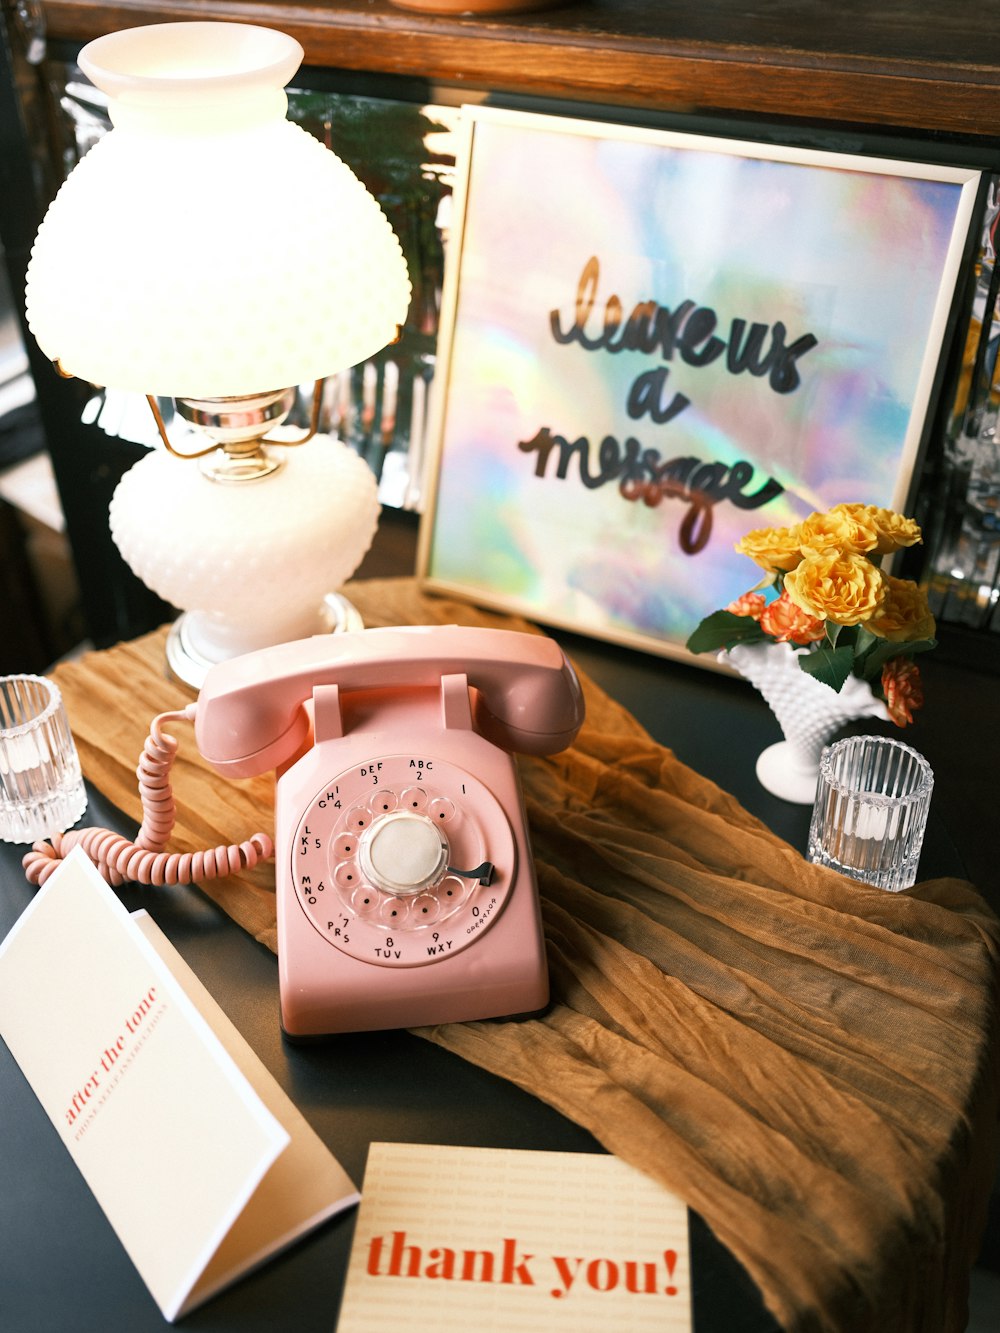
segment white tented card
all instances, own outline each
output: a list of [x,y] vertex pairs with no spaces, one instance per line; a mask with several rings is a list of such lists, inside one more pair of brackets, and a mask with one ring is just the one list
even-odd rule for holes
[[400,1328],[467,1330],[607,1332],[618,1329],[689,1333],[691,1322],[687,1209],[681,1200],[623,1161],[603,1155],[378,1143],[371,1145],[337,1333],[397,1333]]
[[0,946],[0,1032],[166,1319],[173,1321],[359,1197],[351,1181],[145,912],[131,917],[82,852],[75,851],[46,883]]

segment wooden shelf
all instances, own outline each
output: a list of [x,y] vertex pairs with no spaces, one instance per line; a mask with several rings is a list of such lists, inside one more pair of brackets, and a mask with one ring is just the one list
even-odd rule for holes
[[275,0],[253,3],[217,0],[45,0],[49,36],[75,42],[128,26],[184,19],[222,19],[258,23],[288,31],[304,44],[308,65],[426,79],[429,83],[679,113],[720,113],[956,136],[995,151],[1000,110],[1000,31],[981,0],[951,0],[947,7],[928,7],[925,0],[843,0],[835,6],[815,0],[591,0],[532,14],[489,18],[429,16],[395,8],[386,0],[332,0],[322,5]]

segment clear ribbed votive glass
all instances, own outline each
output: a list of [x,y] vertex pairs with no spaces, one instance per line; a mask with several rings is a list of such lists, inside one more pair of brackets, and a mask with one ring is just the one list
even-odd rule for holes
[[87,802],[79,761],[59,688],[49,679],[33,675],[0,676],[0,841],[27,844],[68,829],[81,817]]
[[830,867],[854,879],[892,892],[906,888],[915,883],[933,787],[933,773],[927,761],[912,747],[887,737],[861,736],[844,739],[826,748],[821,758],[808,845],[809,860]]

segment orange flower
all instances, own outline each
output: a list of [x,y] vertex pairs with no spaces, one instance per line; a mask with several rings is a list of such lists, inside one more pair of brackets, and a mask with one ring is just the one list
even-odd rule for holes
[[809,614],[794,603],[784,590],[778,599],[770,603],[759,617],[761,628],[777,642],[789,642],[802,646],[825,638],[825,622]]
[[883,666],[881,681],[888,711],[893,722],[898,726],[902,727],[912,722],[914,711],[923,705],[924,697],[919,668],[911,658],[895,657]]
[[765,597],[761,593],[747,592],[724,608],[728,612],[735,615],[748,617],[759,621],[766,602]]

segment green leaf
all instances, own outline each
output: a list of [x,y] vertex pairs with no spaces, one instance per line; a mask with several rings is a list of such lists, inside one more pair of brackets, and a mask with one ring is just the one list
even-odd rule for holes
[[721,609],[706,617],[692,633],[687,641],[687,649],[694,653],[700,653],[730,648],[739,643],[763,642],[766,637],[756,620],[751,617],[738,615]]
[[869,682],[880,678],[882,670],[886,663],[895,657],[902,656],[908,657],[931,650],[938,645],[935,639],[896,643],[880,638],[876,645],[865,658],[860,675]]
[[884,641],[874,634],[863,625],[858,625],[856,634],[854,651],[856,659],[861,659],[871,650],[874,645]]
[[801,669],[838,693],[850,675],[854,662],[854,650],[851,645],[840,648],[821,648],[813,652],[799,655],[799,661]]
[[863,626],[857,626],[854,635],[854,662],[853,669],[854,673],[863,679],[870,679],[867,673],[867,665],[872,654],[878,651],[884,641],[873,634]]

